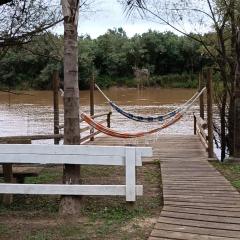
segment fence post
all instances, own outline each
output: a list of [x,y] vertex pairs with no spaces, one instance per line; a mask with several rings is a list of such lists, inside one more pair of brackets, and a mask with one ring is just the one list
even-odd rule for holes
[[[58,71],[54,71],[53,76],[53,98],[54,116],[54,135],[57,134],[59,134],[59,83],[60,83],[59,79],[59,75]],[[59,144],[60,139],[58,138],[54,138],[54,144]]]
[[[92,77],[90,81],[90,115],[93,116],[94,114],[94,89],[95,79],[94,70],[92,73]],[[90,130],[90,134],[93,134],[94,132],[94,128],[91,128]],[[90,139],[90,141],[94,141],[94,137],[93,135]]]
[[[201,118],[204,119],[204,94],[201,94],[199,98],[200,115]],[[204,83],[203,74],[201,71],[199,74],[199,93],[204,87]]]
[[196,121],[196,117],[194,113],[193,115],[194,119],[194,135],[198,134],[197,133]]
[[126,147],[125,163],[126,179],[126,201],[128,202],[132,202],[136,201],[136,148],[134,147]]
[[109,112],[107,116],[107,127],[110,128],[111,126],[111,116],[112,112]]
[[[4,163],[6,164],[2,164],[2,166],[4,181],[6,183],[14,183],[15,181],[13,174],[12,163]],[[11,139],[13,140],[8,140],[4,142],[1,142],[1,144],[31,144],[31,140],[27,139],[21,139],[17,140]],[[11,194],[4,194],[2,200],[3,204],[6,205],[11,205],[13,201],[13,195]]]
[[212,76],[212,70],[209,68],[208,67],[206,71],[207,79],[206,85],[207,89],[207,114],[208,132],[208,156],[209,158],[213,158],[214,157],[213,144],[213,93]]

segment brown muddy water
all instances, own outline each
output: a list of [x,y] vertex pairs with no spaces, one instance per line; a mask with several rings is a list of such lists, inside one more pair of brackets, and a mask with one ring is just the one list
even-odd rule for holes
[[[14,95],[6,93],[0,93],[0,109],[1,113],[0,118],[0,136],[24,135],[39,134],[48,134],[53,132],[53,118],[52,95],[52,91],[29,91],[27,92],[23,92],[29,95]],[[169,89],[151,88],[142,90],[121,88],[113,88],[104,91],[108,97],[124,109],[128,111],[142,115],[159,115],[173,110],[178,107],[191,97],[195,93],[195,89]],[[161,134],[193,134],[193,111],[198,112],[198,104],[196,103],[187,113],[181,121],[170,127],[152,136],[147,137],[146,141],[154,140],[161,136]],[[127,131],[131,132],[145,130],[149,130],[158,126],[158,123],[141,123],[129,120],[113,110],[112,121],[112,128],[121,131]],[[110,110],[111,109],[104,98],[99,92],[95,91],[95,113],[102,113]],[[89,113],[89,91],[80,91],[80,110]],[[60,97],[60,120],[63,124],[63,109],[62,100]],[[37,141],[37,143],[53,143],[52,139],[47,141]],[[134,142],[138,140],[130,140]]]

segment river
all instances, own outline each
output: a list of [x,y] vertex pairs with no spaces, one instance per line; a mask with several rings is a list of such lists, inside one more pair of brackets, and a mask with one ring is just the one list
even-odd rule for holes
[[[52,91],[29,91],[23,93],[26,95],[16,95],[5,93],[0,93],[0,109],[1,113],[0,118],[0,136],[24,135],[39,134],[48,134],[53,132],[53,122]],[[108,97],[125,110],[142,115],[157,115],[171,111],[178,107],[191,97],[195,93],[195,89],[170,89],[150,88],[141,90],[122,88],[113,88],[104,91]],[[160,137],[163,134],[193,134],[193,111],[198,112],[198,104],[196,103],[187,113],[181,121],[157,134],[150,137],[146,141]],[[127,131],[131,132],[151,129],[158,126],[158,123],[140,123],[127,119],[116,112],[113,112],[112,119],[112,128],[121,131]],[[95,113],[102,113],[110,110],[110,108],[103,96],[97,91],[95,91]],[[89,91],[80,91],[80,110],[89,113]],[[63,123],[63,108],[62,99],[60,99],[60,122]],[[38,143],[50,143],[54,141],[38,141]]]

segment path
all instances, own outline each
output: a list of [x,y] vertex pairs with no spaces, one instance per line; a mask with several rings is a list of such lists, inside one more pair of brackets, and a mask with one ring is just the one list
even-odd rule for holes
[[[207,155],[197,136],[168,135],[164,135],[156,142],[151,144],[154,155],[152,160],[160,159],[161,165],[163,187],[164,207],[156,224],[148,240],[233,240],[240,239],[240,195],[231,185],[207,160]],[[123,145],[127,142],[118,139],[105,137],[98,137],[94,144],[111,145]]]

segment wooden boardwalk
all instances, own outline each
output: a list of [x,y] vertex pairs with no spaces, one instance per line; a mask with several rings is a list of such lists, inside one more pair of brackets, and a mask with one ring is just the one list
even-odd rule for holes
[[[148,240],[233,240],[240,239],[240,195],[231,185],[207,160],[207,154],[201,144],[197,136],[163,135],[159,140],[151,144],[154,153],[153,160],[160,160],[161,164],[163,187],[164,207],[156,224]],[[98,137],[93,144],[112,145],[123,145],[127,143],[122,140],[105,137]],[[139,145],[144,145],[144,141],[143,143]]]

